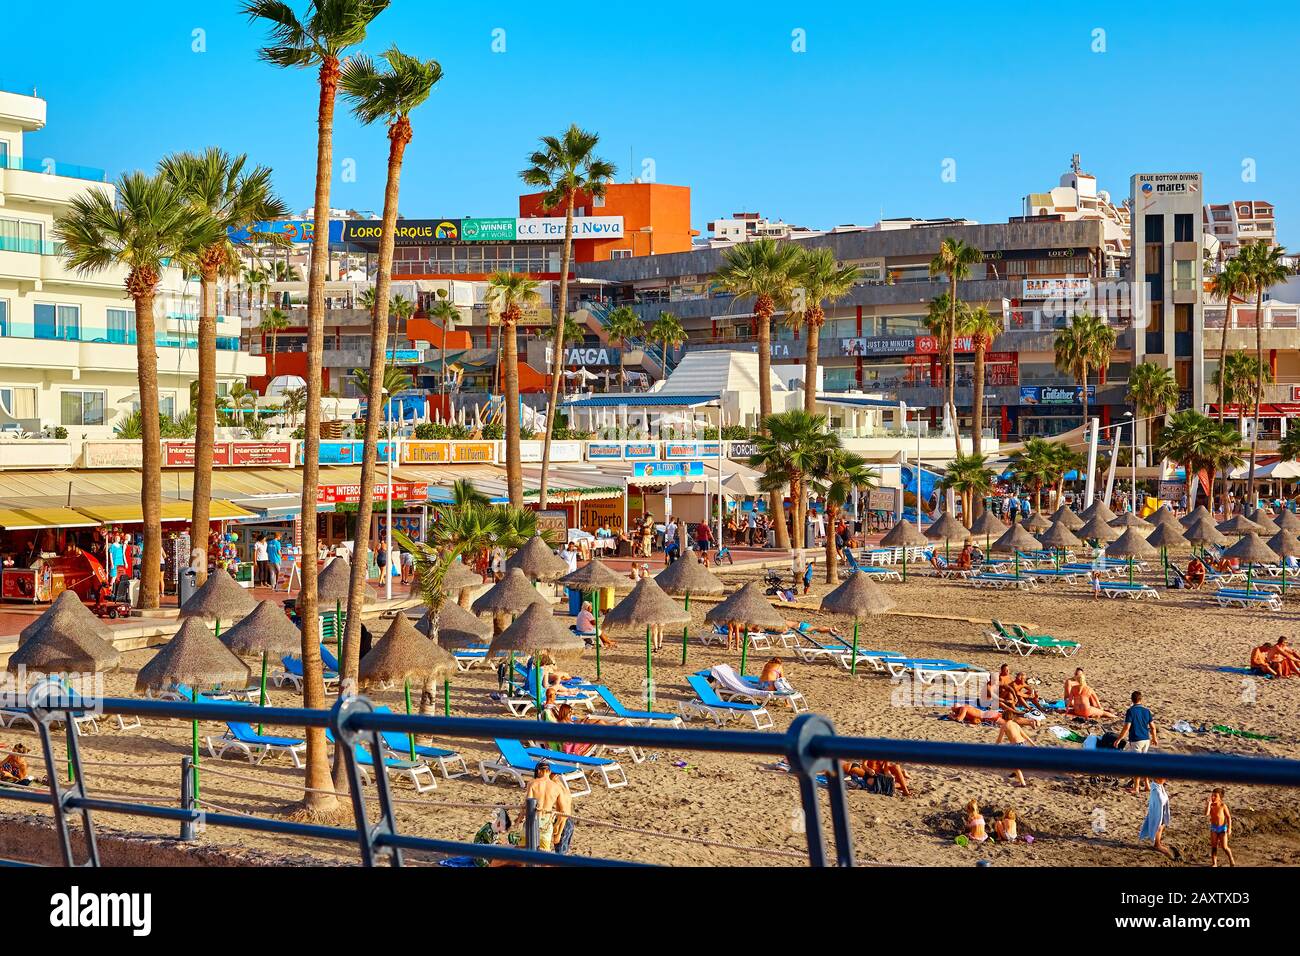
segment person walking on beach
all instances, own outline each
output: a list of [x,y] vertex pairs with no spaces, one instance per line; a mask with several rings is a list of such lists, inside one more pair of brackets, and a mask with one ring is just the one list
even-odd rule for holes
[[265,538],[259,534],[254,543],[255,583],[260,586],[274,586],[270,578],[270,564],[268,556],[268,548]]
[[[1155,728],[1151,711],[1142,704],[1143,696],[1141,691],[1134,691],[1131,696],[1132,704],[1125,714],[1123,727],[1118,737],[1119,741],[1129,741],[1132,750],[1140,754],[1146,754],[1153,744],[1157,744]],[[1132,786],[1128,792],[1135,795],[1149,784],[1147,777],[1135,777]]]
[[1169,803],[1169,797],[1165,789],[1165,778],[1157,778],[1150,783],[1150,793],[1147,813],[1138,836],[1140,840],[1153,842],[1154,849],[1173,860],[1175,855],[1171,848],[1165,845],[1163,841],[1164,832],[1171,822]]
[[1218,867],[1218,852],[1221,848],[1227,856],[1231,866],[1235,867],[1235,859],[1228,843],[1231,833],[1231,813],[1224,799],[1224,792],[1222,788],[1215,788],[1207,801],[1206,815],[1210,831],[1211,867]]
[[272,532],[266,545],[267,549],[267,554],[270,570],[270,583],[273,588],[278,586],[278,580],[281,568],[283,544],[280,539],[279,532]]

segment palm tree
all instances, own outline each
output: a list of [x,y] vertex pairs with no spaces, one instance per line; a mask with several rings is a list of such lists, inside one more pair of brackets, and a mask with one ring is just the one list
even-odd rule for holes
[[1300,459],[1300,428],[1292,428],[1282,440],[1279,446],[1279,453],[1282,461],[1290,461]]
[[370,396],[376,392],[380,393],[381,397],[375,405],[382,408],[386,402],[381,396],[386,393],[390,400],[399,393],[412,387],[412,379],[408,373],[398,367],[386,366],[382,370],[378,379],[378,388],[374,388],[376,380],[372,379],[370,369],[356,368],[351,372],[354,383],[359,391],[367,396],[368,408],[371,401]]
[[807,325],[804,391],[804,410],[810,414],[816,411],[816,384],[819,352],[820,330],[825,321],[825,303],[831,305],[848,295],[861,275],[861,270],[855,266],[839,266],[831,248],[803,249],[796,269],[798,282],[803,294],[804,309],[800,312],[792,312],[793,328]]
[[238,420],[242,417],[244,427],[249,427],[249,418],[247,411],[251,409],[256,414],[258,393],[248,388],[243,382],[234,382],[231,387],[227,396],[233,410],[235,419]]
[[782,490],[788,485],[792,508],[793,547],[802,549],[805,502],[808,490],[805,479],[818,467],[819,461],[830,451],[840,446],[838,437],[828,431],[826,416],[812,415],[800,409],[771,415],[765,420],[763,432],[755,438],[755,453],[749,458],[749,465],[765,473],[759,480],[760,489],[778,496],[778,509],[772,513],[779,526],[784,523],[780,497]]
[[278,307],[274,307],[264,313],[257,329],[264,335],[269,334],[271,339],[270,353],[271,358],[270,377],[275,378],[275,359],[278,333],[289,327],[289,316]]
[[949,372],[947,384],[948,395],[947,400],[952,418],[957,455],[961,455],[960,431],[955,403],[955,385],[953,373],[955,369],[955,339],[958,326],[958,282],[969,278],[972,266],[983,261],[983,253],[977,248],[959,239],[947,236],[941,243],[938,251],[929,264],[929,272],[931,276],[945,275],[949,282],[949,316],[946,332],[946,356]]
[[[116,204],[109,192],[89,190],[74,197],[54,228],[55,239],[63,244],[62,254],[69,267],[84,277],[113,268],[125,269],[125,292],[134,301],[140,409],[159,409],[155,297],[166,266],[193,267],[201,251],[224,239],[224,228],[215,220],[194,210],[184,195],[163,178],[135,172],[121,176],[116,185]],[[142,470],[141,501],[144,535],[140,597],[140,607],[153,610],[159,606],[161,578],[161,430],[157,415],[144,415],[142,425]]]
[[267,281],[267,273],[259,267],[253,266],[244,271],[242,280],[247,290],[248,302],[248,307],[250,311],[254,308],[255,296],[259,289],[264,293]]
[[1285,280],[1292,273],[1284,262],[1285,250],[1282,246],[1271,246],[1267,241],[1261,240],[1244,246],[1238,255],[1243,273],[1249,288],[1255,295],[1256,358],[1257,364],[1257,378],[1253,398],[1253,428],[1246,499],[1253,504],[1255,500],[1255,468],[1258,455],[1260,428],[1260,408],[1264,391],[1264,371],[1262,302],[1264,293],[1272,286]]
[[[1221,489],[1221,509],[1226,518],[1228,513],[1229,481],[1228,477],[1232,470],[1240,467],[1246,462],[1241,453],[1241,436],[1237,428],[1229,424],[1216,422],[1218,433],[1214,446],[1213,460],[1210,466],[1213,472],[1221,473],[1223,477]],[[1211,493],[1211,508],[1213,498]]]
[[289,416],[291,429],[296,429],[298,417],[305,410],[307,397],[305,388],[297,387],[284,390],[281,394],[282,408],[283,414]]
[[[570,316],[564,318],[562,339],[565,344],[582,340],[586,333],[584,328],[574,319]],[[540,338],[547,341],[553,340],[555,335],[555,326],[547,326],[538,330],[536,334]],[[559,393],[564,394],[565,390],[563,382]]]
[[[945,292],[931,300],[924,321],[926,329],[934,339],[941,357],[941,375],[946,387],[947,383],[953,380],[953,369],[949,369],[948,354],[948,347],[954,333],[950,320],[954,309],[950,295]],[[964,321],[964,304],[958,303],[956,307],[958,324]],[[945,418],[950,414],[949,405],[945,397]],[[955,418],[951,421],[955,430],[957,424]]]
[[[1178,406],[1180,390],[1174,375],[1169,369],[1152,362],[1142,362],[1132,369],[1129,380],[1128,400],[1133,403],[1138,419],[1151,420],[1158,416],[1162,418]],[[1148,421],[1149,444],[1157,444],[1160,423]]]
[[1185,467],[1186,491],[1189,508],[1193,498],[1193,486],[1200,471],[1217,468],[1224,453],[1225,434],[1223,428],[1207,416],[1194,409],[1187,409],[1170,416],[1160,438],[1158,453],[1163,457],[1177,462]]
[[[758,339],[758,362],[760,417],[760,430],[771,415],[770,373],[771,355],[771,320],[777,309],[789,307],[797,281],[797,265],[801,255],[797,245],[765,238],[741,244],[724,252],[722,265],[713,277],[719,289],[738,297],[754,298],[753,309]],[[770,493],[770,512],[775,518],[777,547],[783,549],[791,547],[784,520],[779,520],[783,512],[782,498],[776,490]]]
[[575,123],[559,137],[547,136],[540,138],[540,148],[529,156],[529,167],[520,173],[521,179],[528,185],[546,190],[541,204],[544,211],[564,208],[565,226],[560,275],[559,299],[554,319],[554,354],[539,492],[539,506],[546,509],[552,437],[557,416],[560,384],[563,376],[564,330],[563,322],[568,313],[569,270],[572,258],[574,207],[579,194],[599,198],[604,196],[607,184],[616,174],[615,166],[595,155],[600,135],[582,130]]
[[[1220,270],[1211,280],[1210,291],[1213,296],[1224,299],[1225,311],[1221,335],[1221,343],[1218,372],[1221,380],[1223,375],[1227,352],[1228,331],[1232,320],[1232,306],[1234,299],[1240,299],[1249,294],[1250,284],[1243,271],[1242,263],[1236,256],[1225,262]],[[1220,387],[1219,398],[1218,422],[1224,421],[1226,400]]]
[[[333,162],[333,132],[335,105],[344,51],[364,41],[369,24],[389,6],[389,0],[312,0],[301,20],[283,0],[244,0],[242,11],[252,21],[265,20],[271,43],[259,51],[260,58],[280,68],[317,68],[319,85],[315,185],[313,208],[315,241],[312,245],[308,278],[307,363],[307,399],[304,427],[301,516],[302,546],[301,588],[295,605],[302,622],[303,703],[306,708],[323,708],[325,698],[318,635],[317,499],[325,313],[325,287],[329,262],[329,217]],[[307,727],[307,766],[303,813],[309,817],[332,814],[339,806],[329,775],[324,729]]]
[[632,341],[645,338],[646,334],[646,325],[630,306],[620,306],[610,312],[605,330],[610,342],[620,346],[619,363],[620,389],[625,391],[626,385],[625,357],[627,347]]
[[1053,463],[1052,471],[1054,475],[1055,497],[1052,505],[1053,509],[1061,503],[1063,494],[1063,488],[1066,475],[1072,471],[1082,472],[1086,469],[1087,459],[1086,455],[1061,442],[1054,442],[1052,451]]
[[979,306],[958,317],[958,333],[970,336],[974,350],[974,381],[972,423],[972,454],[978,458],[981,454],[985,381],[985,359],[987,351],[996,339],[1004,330],[1004,320],[1001,312],[989,312],[984,306]]
[[[158,173],[184,196],[198,214],[212,218],[224,229],[221,237],[200,251],[196,263],[200,284],[200,303],[197,334],[198,382],[191,534],[194,550],[206,558],[212,494],[212,463],[215,425],[216,371],[217,287],[220,276],[235,273],[239,266],[238,254],[227,237],[229,230],[249,228],[255,222],[279,218],[289,214],[288,206],[273,194],[269,167],[247,168],[247,155],[234,156],[215,146],[199,154],[183,153],[166,156],[159,164]],[[196,569],[198,585],[206,581],[206,559]],[[254,233],[252,240],[269,241],[271,237]]]
[[837,556],[834,527],[836,517],[855,492],[868,491],[877,486],[878,475],[861,456],[845,450],[841,447],[838,437],[831,435],[822,454],[808,478],[825,505],[827,527],[825,560],[826,566],[826,583],[834,583],[837,579]]
[[662,311],[648,330],[647,337],[654,341],[663,343],[663,372],[665,379],[669,373],[668,364],[670,351],[687,341],[688,336],[679,319],[674,313],[667,311]]
[[1039,437],[1031,437],[1026,441],[1022,450],[1011,456],[1010,465],[1015,481],[1033,491],[1034,495],[1034,510],[1041,511],[1041,492],[1044,487],[1054,486],[1061,471],[1061,461],[1057,448],[1057,444]]
[[1082,419],[1085,426],[1088,419],[1088,396],[1087,379],[1092,371],[1105,369],[1109,364],[1117,339],[1116,331],[1104,319],[1087,312],[1081,312],[1072,317],[1069,325],[1059,331],[1054,342],[1055,367],[1060,371],[1072,376],[1081,387]]
[[448,332],[454,330],[461,317],[459,309],[446,298],[441,298],[428,310],[428,317],[438,323],[441,329],[440,362],[439,390],[440,398],[440,408],[445,405],[446,383],[446,345]]
[[979,454],[958,456],[947,464],[945,474],[939,485],[944,490],[953,490],[960,496],[962,504],[962,519],[965,526],[969,527],[975,510],[975,503],[983,501],[993,491],[993,478],[986,465],[986,456]]
[[386,361],[395,362],[400,340],[398,334],[409,328],[409,320],[416,312],[416,303],[400,294],[391,297],[389,305],[389,312],[392,328],[392,357],[385,356]]
[[[507,483],[510,503],[515,508],[523,508],[523,490],[520,454],[520,419],[517,328],[525,307],[536,304],[540,300],[539,283],[525,276],[502,271],[494,274],[488,280],[486,296],[489,310],[500,316],[501,328],[502,356],[499,364],[504,376],[504,405]],[[557,350],[562,346],[557,340]],[[555,418],[553,411],[549,418]]]

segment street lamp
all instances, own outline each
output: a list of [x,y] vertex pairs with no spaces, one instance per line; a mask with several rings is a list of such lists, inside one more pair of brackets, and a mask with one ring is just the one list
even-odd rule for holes
[[385,585],[385,595],[387,600],[392,600],[392,577],[391,573],[392,555],[392,504],[394,489],[393,461],[394,457],[393,434],[389,391],[384,387],[380,393],[384,398],[383,412],[386,419],[388,439],[385,447],[388,467],[388,484],[386,497],[385,566],[380,569]]
[[1131,508],[1134,514],[1138,513],[1136,490],[1136,430],[1137,420],[1132,411],[1126,411],[1123,416],[1130,422],[1132,434],[1131,439]]

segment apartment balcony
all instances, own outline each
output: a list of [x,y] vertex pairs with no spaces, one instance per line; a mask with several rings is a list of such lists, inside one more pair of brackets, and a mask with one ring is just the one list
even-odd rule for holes
[[[33,328],[30,324],[12,323],[0,335],[0,367],[68,370],[75,378],[85,371],[137,371],[136,331],[84,326],[72,329]],[[156,336],[160,371],[197,375],[197,338],[182,333],[163,331]],[[238,338],[217,337],[217,362],[219,374],[246,376],[264,374],[265,360],[240,351]]]
[[53,205],[67,205],[77,196],[82,194],[89,188],[97,188],[112,193],[113,188],[106,180],[104,170],[51,162],[44,166],[22,158],[10,157],[4,164],[0,164],[0,199],[6,207],[19,208],[25,204],[44,206]]
[[[1263,349],[1293,350],[1300,347],[1300,325],[1295,308],[1288,310],[1264,310],[1262,330]],[[1227,351],[1244,350],[1250,351],[1255,349],[1258,340],[1253,308],[1249,310],[1236,310],[1227,329]],[[1204,322],[1204,346],[1207,352],[1217,355],[1223,341],[1224,312],[1220,309],[1213,311],[1206,310]]]

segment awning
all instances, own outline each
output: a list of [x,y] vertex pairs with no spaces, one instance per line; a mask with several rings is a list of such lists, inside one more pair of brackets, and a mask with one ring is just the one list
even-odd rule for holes
[[708,405],[720,401],[720,395],[680,395],[653,393],[621,393],[593,396],[571,399],[563,403],[568,408],[616,408],[620,407],[641,408],[693,408]]
[[77,528],[98,527],[98,522],[77,511],[65,508],[35,508],[31,509],[13,508],[2,508],[0,512],[0,528],[9,531],[55,528]]
[[[75,510],[101,524],[124,524],[141,523],[143,519],[141,505],[137,503],[129,505],[96,505],[80,506]],[[231,502],[214,498],[210,503],[210,520],[230,520],[251,517],[253,513]],[[188,522],[192,515],[192,503],[188,501],[163,501],[161,522]]]

